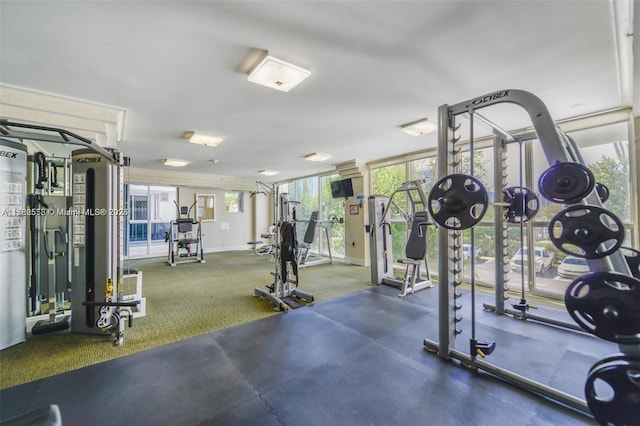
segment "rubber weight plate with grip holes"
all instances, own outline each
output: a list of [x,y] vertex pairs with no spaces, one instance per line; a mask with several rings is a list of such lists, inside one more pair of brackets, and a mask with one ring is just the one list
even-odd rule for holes
[[567,162],[562,163],[560,162],[551,166],[542,173],[538,181],[538,187],[543,197],[552,202],[571,204],[579,201],[585,198],[593,191],[595,184],[595,179],[592,172],[585,166],[579,163]]
[[625,237],[623,225],[619,219],[612,213],[600,207],[588,205],[575,205],[558,212],[549,223],[548,228],[550,239],[557,248],[567,254],[582,258],[591,259],[602,258],[616,251],[621,245]]
[[428,209],[433,219],[438,225],[451,230],[462,230],[470,228],[477,224],[486,213],[489,201],[487,191],[479,180],[472,176],[463,174],[452,174],[440,179],[432,188],[428,198]]
[[585,330],[605,340],[621,344],[640,344],[640,280],[626,275],[612,272],[594,272],[578,278],[567,287],[564,298],[566,309],[574,320]]

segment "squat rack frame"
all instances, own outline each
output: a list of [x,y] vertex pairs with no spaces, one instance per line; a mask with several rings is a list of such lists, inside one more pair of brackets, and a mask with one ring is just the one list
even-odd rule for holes
[[[460,307],[456,305],[456,299],[459,295],[456,288],[460,283],[459,271],[457,271],[455,254],[460,250],[461,231],[438,227],[439,261],[438,322],[439,338],[438,342],[427,339],[423,340],[425,349],[436,353],[441,357],[448,360],[453,358],[475,369],[482,370],[523,389],[549,398],[591,416],[586,401],[508,370],[477,359],[476,353],[466,354],[455,349],[455,336],[461,332],[455,328],[460,319],[457,315]],[[460,164],[460,147],[456,145],[460,138],[455,136],[455,132],[458,128],[455,120],[458,115],[468,114],[473,118],[475,110],[502,103],[511,103],[520,106],[528,113],[540,143],[548,164],[552,165],[558,162],[576,162],[584,165],[584,161],[575,143],[557,129],[546,106],[538,97],[526,91],[514,89],[507,89],[490,93],[452,105],[445,104],[438,107],[438,177],[441,179],[458,171]],[[592,271],[616,271],[630,276],[630,271],[622,253],[617,251],[601,259],[588,259],[588,265]],[[602,202],[594,190],[590,195],[576,204],[602,206]],[[498,219],[496,226],[496,246],[503,244],[499,235],[505,236],[502,232],[507,226]],[[483,119],[503,141],[510,137],[504,130]],[[496,290],[496,300],[498,307],[504,310],[504,300]],[[504,275],[497,274],[498,284],[504,293]],[[472,326],[475,327],[473,313],[476,306],[472,306]],[[504,253],[500,247],[498,254]]]

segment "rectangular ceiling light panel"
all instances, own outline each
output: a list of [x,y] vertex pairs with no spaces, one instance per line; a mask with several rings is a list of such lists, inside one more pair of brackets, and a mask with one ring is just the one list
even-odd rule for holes
[[248,81],[281,91],[287,92],[299,84],[312,73],[308,70],[298,66],[276,58],[270,55],[266,55],[251,71],[248,76]]

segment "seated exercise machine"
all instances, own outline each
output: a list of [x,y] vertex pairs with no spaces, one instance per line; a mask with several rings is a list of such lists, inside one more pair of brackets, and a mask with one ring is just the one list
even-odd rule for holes
[[[430,224],[427,211],[419,211],[414,214],[409,238],[405,247],[405,258],[397,259],[398,263],[406,265],[404,275],[404,280],[401,295],[405,296],[409,291],[412,295],[416,289],[416,285],[418,285],[418,289],[432,287],[430,273],[426,259],[427,243],[426,245],[427,228]],[[425,265],[427,280],[421,280],[420,267],[423,261]]]
[[[427,288],[433,287],[426,257],[426,243],[427,227],[430,223],[426,211],[427,199],[422,188],[424,182],[420,179],[404,183],[389,196],[379,195],[369,196],[369,224],[364,227],[369,236],[371,263],[371,283],[375,285],[384,284],[401,289],[400,297]],[[390,211],[392,206],[402,214],[410,230],[410,236],[405,248],[405,257],[397,262],[406,265],[403,279],[396,278],[394,274],[393,261],[393,246],[391,230],[391,216]],[[408,213],[395,201],[400,194],[405,194],[409,209]],[[419,266],[424,261],[426,275],[423,279],[421,275]]]
[[261,240],[255,240],[246,243],[252,246],[255,254],[259,256],[272,255],[275,253],[274,248],[275,244],[274,240],[276,232],[276,226],[272,224],[269,228],[268,232],[260,234],[260,238],[273,241],[265,243],[265,242]]
[[[331,264],[332,262],[331,246],[330,241],[330,234],[329,230],[335,223],[339,223],[341,221],[334,215],[330,216],[327,220],[318,220],[319,211],[313,211],[310,216],[305,234],[302,242],[299,243],[299,256],[298,263],[301,268],[323,264]],[[324,256],[320,253],[312,253],[311,249],[316,239],[316,229],[319,228],[324,231],[324,235],[321,234],[322,239],[326,242],[328,258]],[[313,261],[308,259],[314,257],[319,257]]]
[[177,218],[171,221],[169,231],[165,233],[165,241],[168,242],[168,256],[167,261],[172,267],[179,263],[194,262],[206,263],[203,256],[203,250],[201,228],[201,223],[194,218],[189,217],[197,201],[189,207],[184,206],[180,207],[174,199],[177,211]]
[[279,194],[279,219],[274,242],[277,244],[276,248],[275,271],[271,273],[274,277],[274,282],[264,288],[254,288],[254,295],[266,299],[275,306],[274,310],[286,311],[290,307],[294,309],[305,305],[297,301],[314,302],[313,294],[298,289],[299,282],[298,275],[298,242],[296,232],[296,206],[298,202],[288,201],[288,194]]

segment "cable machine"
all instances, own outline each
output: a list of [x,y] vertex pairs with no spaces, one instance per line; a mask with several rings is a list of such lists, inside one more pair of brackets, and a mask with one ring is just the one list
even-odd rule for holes
[[264,288],[254,288],[254,296],[261,297],[269,301],[275,306],[274,310],[287,311],[289,307],[296,308],[304,305],[295,299],[307,302],[314,302],[314,295],[299,289],[298,268],[298,242],[296,232],[296,215],[299,202],[289,200],[286,193],[279,194],[276,188],[273,188],[272,196],[278,199],[276,232],[274,238],[276,254],[273,276],[275,280]]
[[180,263],[193,262],[206,263],[203,254],[203,249],[201,227],[201,222],[196,219],[195,214],[191,219],[191,212],[198,202],[196,201],[189,207],[184,206],[180,207],[174,199],[177,212],[177,218],[171,221],[169,231],[165,233],[165,241],[168,242],[168,254],[167,261],[170,266],[175,266]]
[[[640,408],[637,395],[640,390],[635,379],[640,369],[640,280],[632,275],[630,266],[622,251],[618,250],[624,236],[622,225],[613,214],[603,209],[601,198],[576,144],[556,128],[546,107],[536,95],[520,90],[501,90],[456,104],[439,106],[438,163],[439,179],[429,194],[429,210],[434,221],[439,225],[439,341],[424,340],[425,349],[447,359],[455,359],[470,367],[484,371],[527,390],[552,399],[572,408],[594,416],[602,424],[633,424]],[[521,106],[529,115],[549,166],[540,178],[539,187],[543,195],[551,201],[570,205],[552,219],[549,228],[552,241],[559,249],[587,259],[591,273],[577,279],[566,289],[565,303],[569,312],[584,331],[618,344],[621,354],[603,359],[591,368],[585,387],[586,401],[536,381],[478,359],[490,354],[495,348],[495,343],[478,340],[476,335],[475,314],[475,285],[472,259],[471,282],[471,335],[468,354],[455,349],[455,336],[461,332],[458,328],[460,308],[457,298],[461,296],[458,289],[461,284],[462,231],[469,228],[473,253],[473,227],[480,222],[487,210],[488,198],[486,189],[473,175],[474,118],[478,117],[476,110],[505,102]],[[457,116],[468,115],[470,120],[470,153],[471,175],[459,174],[461,166]],[[505,203],[506,212],[518,211],[521,217],[528,216],[526,191],[521,191]],[[504,217],[496,225],[496,259],[504,259],[507,212]],[[496,309],[504,313],[504,271],[496,265]],[[502,150],[505,141],[514,139],[494,124],[497,148]],[[594,383],[600,379],[610,386],[613,396],[600,397]],[[516,307],[517,312],[527,312],[528,306],[524,297]],[[502,163],[495,175],[504,177]]]
[[[70,328],[72,332],[105,335],[110,335],[117,346],[123,343],[125,323],[132,327],[132,308],[140,304],[139,300],[123,300],[123,247],[124,219],[127,214],[123,201],[123,168],[129,164],[128,159],[115,149],[106,149],[87,139],[62,129],[14,122],[0,118],[0,133],[4,152],[9,152],[9,148],[27,152],[27,146],[37,148],[28,165],[17,152],[15,158],[20,170],[28,170],[23,178],[4,164],[0,164],[3,197],[17,214],[2,219],[3,248],[11,246],[12,250],[1,250],[0,257],[3,271],[12,271],[6,294],[20,294],[24,302],[12,306],[20,306],[23,324],[26,319],[25,307],[29,313],[41,313],[41,304],[46,301],[48,318],[37,322],[32,330],[33,334],[41,334]],[[69,158],[44,153],[41,147],[51,145],[62,151],[69,150]],[[3,323],[0,335],[13,334],[18,323]],[[64,309],[69,293],[71,302],[71,325]],[[27,202],[25,180],[34,188]],[[20,270],[29,270],[29,279],[21,275]],[[28,256],[23,248],[29,246]],[[28,221],[28,238],[25,226]]]

